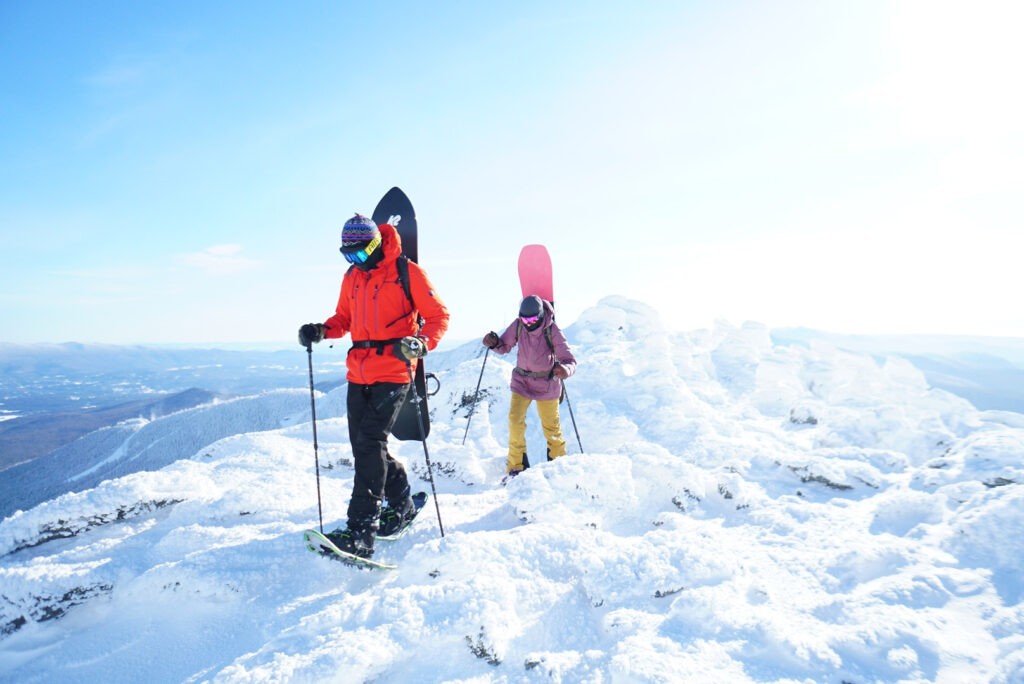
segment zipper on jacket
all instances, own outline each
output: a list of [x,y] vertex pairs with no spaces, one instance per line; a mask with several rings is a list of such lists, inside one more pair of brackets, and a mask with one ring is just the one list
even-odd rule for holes
[[[368,328],[366,324],[366,315],[367,305],[366,300],[367,286],[367,282],[363,282],[360,288],[360,297],[354,299],[361,300],[359,322],[362,329],[360,335],[368,335]],[[366,384],[366,375],[365,366],[366,356],[365,353],[360,355],[359,366],[359,383]]]
[[380,284],[374,284],[372,299],[374,304],[373,315],[374,330],[378,332],[383,332],[380,327],[379,322],[380,311],[378,306],[379,302]]

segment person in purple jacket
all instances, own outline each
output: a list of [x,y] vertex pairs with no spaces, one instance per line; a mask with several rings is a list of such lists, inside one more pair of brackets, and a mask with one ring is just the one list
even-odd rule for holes
[[499,354],[505,354],[518,346],[517,361],[510,381],[512,393],[509,415],[509,445],[507,459],[507,479],[517,475],[530,466],[526,451],[526,414],[530,404],[535,401],[547,444],[547,459],[552,460],[566,454],[566,446],[560,424],[559,405],[562,394],[562,381],[574,373],[576,361],[562,332],[555,322],[552,306],[537,296],[531,295],[522,300],[518,316],[500,336],[493,330],[484,336],[482,343]]

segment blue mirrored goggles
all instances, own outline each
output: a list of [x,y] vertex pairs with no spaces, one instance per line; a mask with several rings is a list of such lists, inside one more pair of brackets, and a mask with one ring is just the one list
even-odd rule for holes
[[346,252],[344,247],[339,248],[347,262],[351,264],[361,264],[366,262],[369,257],[381,244],[381,237],[377,236],[362,248],[354,252]]

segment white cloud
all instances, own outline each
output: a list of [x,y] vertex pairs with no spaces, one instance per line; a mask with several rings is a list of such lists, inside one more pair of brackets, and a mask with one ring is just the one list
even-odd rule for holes
[[180,263],[203,272],[208,275],[228,275],[237,273],[257,267],[260,262],[241,255],[242,246],[235,244],[212,245],[201,251],[180,255],[178,259]]

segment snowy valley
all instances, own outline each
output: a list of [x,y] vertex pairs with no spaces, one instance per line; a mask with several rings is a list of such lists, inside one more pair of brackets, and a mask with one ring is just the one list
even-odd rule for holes
[[[441,537],[432,505],[403,540],[379,546],[378,557],[400,566],[391,572],[359,571],[305,551],[300,532],[319,523],[308,387],[265,390],[95,431],[39,462],[56,497],[8,515],[0,524],[0,681],[23,682],[213,681],[380,682],[1023,682],[1024,671],[1024,414],[982,409],[932,383],[906,358],[847,351],[821,340],[779,345],[764,326],[749,324],[683,333],[670,332],[647,304],[608,296],[565,328],[580,364],[561,414],[570,456],[535,466],[502,488],[511,358],[488,356],[478,402],[462,444],[485,350],[474,341],[426,357],[442,388],[431,400],[432,432],[427,442],[446,536]],[[316,398],[323,525],[333,528],[344,515],[352,479],[343,387],[337,384],[345,344],[313,351],[317,385],[332,381]],[[428,492],[422,444],[392,441],[394,450]],[[533,453],[543,454],[543,440],[531,409],[528,434]],[[34,486],[3,471],[5,491]],[[306,352],[297,346],[291,363],[304,367]]]

